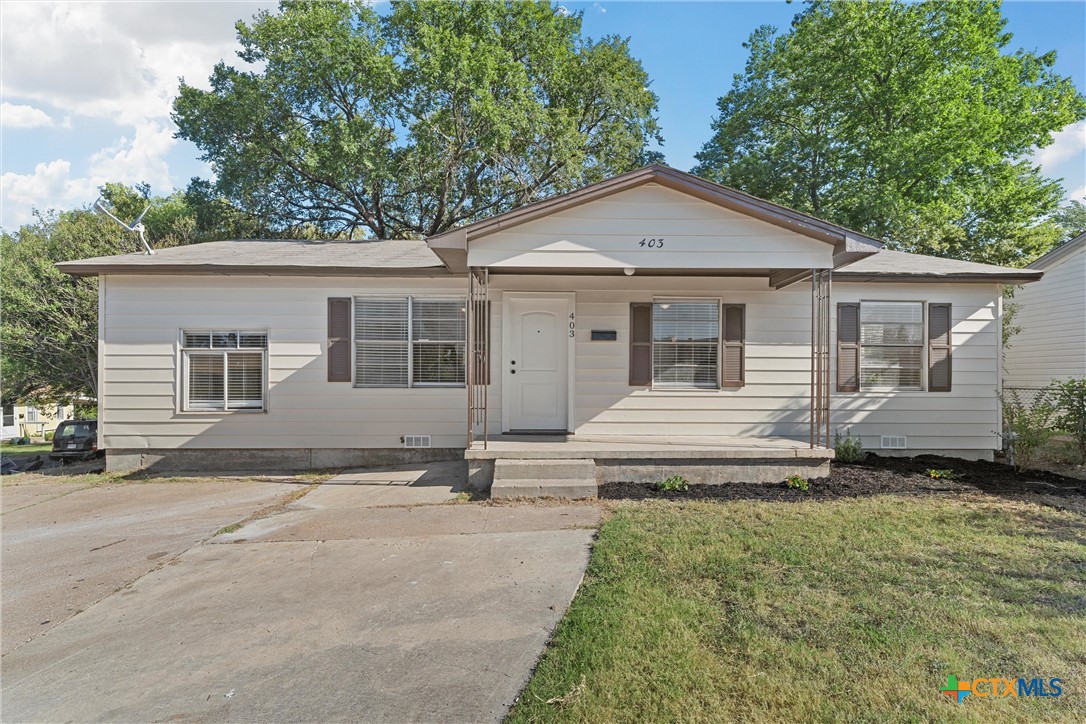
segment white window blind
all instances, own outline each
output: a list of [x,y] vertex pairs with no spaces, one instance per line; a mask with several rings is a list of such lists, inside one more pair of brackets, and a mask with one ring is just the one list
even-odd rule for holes
[[653,385],[665,387],[715,388],[719,386],[720,305],[716,300],[708,302],[654,302],[652,319],[653,329]]
[[466,374],[466,305],[463,298],[377,298],[357,297],[355,301],[355,386],[367,387],[464,386]]
[[861,349],[860,382],[861,388],[921,389],[923,370],[924,318],[923,302],[873,302],[863,301],[860,306],[860,323]]
[[267,332],[223,331],[187,331],[182,332],[182,343],[187,371],[184,409],[192,411],[209,410],[265,409],[265,380]]
[[412,298],[412,353],[413,383],[420,385],[465,385],[466,319],[466,306],[463,299],[449,299],[437,300]]

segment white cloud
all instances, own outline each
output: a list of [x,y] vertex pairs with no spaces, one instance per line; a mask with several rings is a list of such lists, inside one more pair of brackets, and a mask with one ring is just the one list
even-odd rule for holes
[[102,185],[108,182],[135,183],[146,182],[156,189],[172,189],[167,164],[163,157],[168,149],[176,142],[170,129],[158,123],[150,122],[137,126],[135,135],[131,140],[122,137],[112,146],[100,150],[90,156],[88,171],[85,175],[73,176],[72,165],[68,160],[60,159],[37,164],[32,173],[22,174],[7,172],[0,176],[0,195],[3,199],[5,225],[10,229],[33,220],[33,209],[70,208],[93,201]]
[[29,105],[13,104],[5,101],[0,104],[0,126],[7,128],[23,128],[48,127],[53,125],[53,119],[44,111]]
[[1080,201],[1078,202],[1086,203],[1086,185],[1083,185],[1078,188],[1072,191],[1068,195],[1068,199],[1075,200]]
[[[220,2],[155,2],[133,3],[87,2],[4,2],[0,7],[0,53],[4,69],[0,82],[0,92],[5,98],[35,105],[3,104],[3,125],[24,127],[54,125],[80,132],[81,123],[90,118],[116,123],[116,140],[98,151],[88,148],[86,157],[58,159],[41,143],[42,156],[31,173],[3,173],[3,223],[7,226],[31,220],[31,208],[67,207],[93,201],[97,187],[106,181],[149,182],[157,194],[174,188],[166,156],[177,142],[172,136],[176,129],[169,117],[180,79],[204,89],[214,64],[223,59],[238,66],[235,21],[251,18],[259,9],[275,9],[275,0]],[[55,112],[53,118],[35,106],[41,104]]]
[[1034,161],[1041,166],[1052,168],[1076,156],[1086,152],[1086,120],[1069,125],[1053,135],[1053,143],[1038,150],[1034,155]]

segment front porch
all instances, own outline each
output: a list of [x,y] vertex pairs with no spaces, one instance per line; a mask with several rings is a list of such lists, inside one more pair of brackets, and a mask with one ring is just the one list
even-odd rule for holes
[[476,443],[465,451],[470,486],[478,490],[490,490],[492,497],[594,497],[596,484],[612,482],[652,483],[674,475],[682,475],[692,484],[749,483],[777,483],[794,474],[806,478],[826,476],[835,453],[829,447],[811,446],[809,442],[780,437],[681,437],[546,435],[507,435],[493,436],[486,444]]

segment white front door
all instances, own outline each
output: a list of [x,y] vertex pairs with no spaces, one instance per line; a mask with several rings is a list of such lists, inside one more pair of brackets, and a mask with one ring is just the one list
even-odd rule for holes
[[507,295],[505,299],[506,339],[503,376],[504,394],[509,400],[507,421],[504,426],[507,431],[567,431],[568,424],[569,372],[568,354],[572,330],[573,304],[568,296],[519,296]]

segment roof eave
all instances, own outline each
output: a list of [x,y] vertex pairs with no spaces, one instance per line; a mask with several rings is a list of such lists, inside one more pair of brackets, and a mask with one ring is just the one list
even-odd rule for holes
[[841,270],[834,272],[834,281],[869,282],[921,281],[928,282],[982,282],[1004,284],[1018,284],[1034,282],[1042,278],[1043,272],[977,273],[973,272],[934,274],[889,272],[861,272]]
[[184,275],[257,276],[299,276],[322,277],[346,276],[369,277],[431,277],[446,276],[451,272],[443,266],[393,268],[291,265],[262,266],[256,265],[187,264],[128,264],[86,263],[77,261],[57,263],[57,268],[70,275],[80,277],[111,275]]

